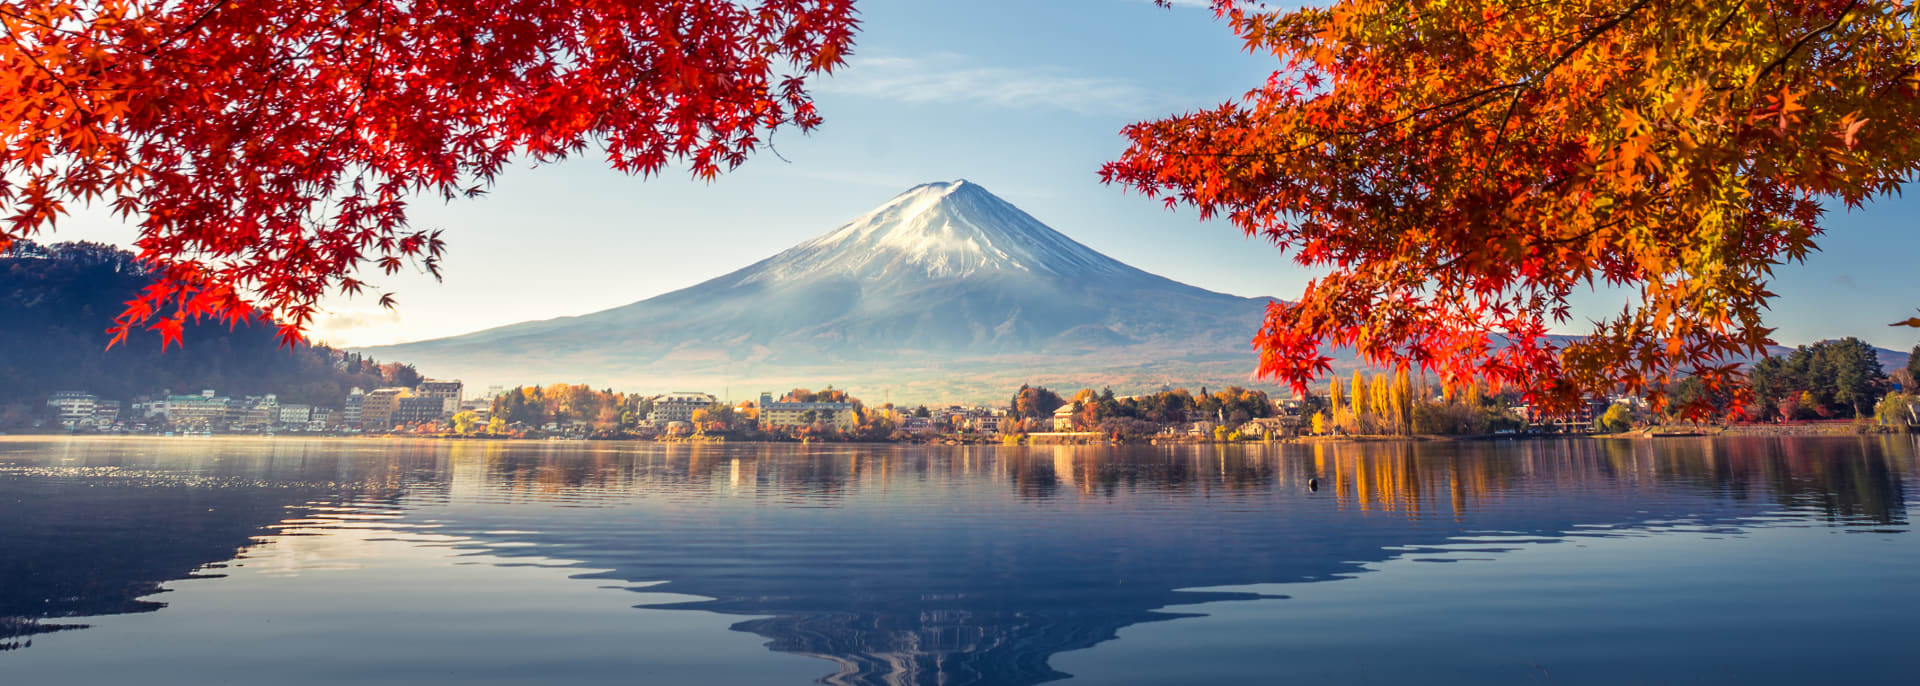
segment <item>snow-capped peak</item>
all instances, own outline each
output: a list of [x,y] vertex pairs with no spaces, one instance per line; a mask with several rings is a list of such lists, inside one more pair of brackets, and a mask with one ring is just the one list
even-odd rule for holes
[[842,227],[841,230],[857,226],[873,227],[888,222],[908,221],[929,210],[935,209],[950,196],[969,186],[984,193],[984,190],[964,179],[948,182],[936,182],[919,185],[897,196],[873,210]]
[[762,276],[769,279],[792,279],[812,274],[874,279],[897,277],[953,278],[985,273],[1008,272],[1056,276],[1081,276],[1131,269],[1066,237],[975,183],[962,179],[916,186],[833,231],[802,244],[769,260]]

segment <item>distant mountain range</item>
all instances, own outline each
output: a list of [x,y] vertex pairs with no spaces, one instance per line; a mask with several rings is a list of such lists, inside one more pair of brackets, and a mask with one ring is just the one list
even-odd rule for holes
[[799,385],[850,387],[876,400],[884,391],[897,401],[998,400],[1023,382],[1134,389],[1171,385],[1250,385],[1255,359],[1250,343],[1269,300],[1212,292],[1142,271],[1075,242],[976,184],[962,180],[918,186],[832,231],[729,274],[683,289],[599,313],[518,324],[447,338],[374,348],[369,353],[388,359],[407,359],[440,375],[480,383],[531,383],[567,380],[639,388],[731,388],[736,396]]

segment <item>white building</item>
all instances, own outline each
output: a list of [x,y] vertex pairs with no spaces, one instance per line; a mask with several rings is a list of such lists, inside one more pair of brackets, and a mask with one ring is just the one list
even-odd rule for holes
[[340,420],[340,424],[349,427],[358,428],[362,418],[362,407],[366,392],[362,389],[355,386],[344,400]]
[[691,422],[693,412],[718,404],[718,399],[710,394],[691,392],[675,392],[653,398],[652,410],[648,416],[649,423],[662,428],[673,422]]
[[229,422],[229,410],[233,403],[231,398],[217,395],[213,389],[203,390],[200,395],[186,396],[169,396],[166,400],[166,415],[170,424],[182,427],[210,428],[218,426],[223,427]]
[[163,421],[167,420],[167,402],[163,400],[144,402],[137,402],[130,405],[128,409],[127,418],[131,421],[136,421],[156,419]]
[[433,398],[441,400],[440,417],[450,417],[459,411],[463,393],[463,384],[460,380],[446,381],[424,380],[415,388],[415,396]]
[[279,406],[278,424],[291,427],[303,427],[311,421],[313,408],[309,405],[299,404],[288,404]]
[[64,391],[50,394],[46,401],[46,405],[55,409],[57,420],[62,427],[70,429],[93,425],[97,398],[90,394],[78,391]]
[[815,423],[826,423],[844,431],[852,430],[858,423],[857,408],[853,403],[839,402],[775,402],[770,393],[762,393],[759,408],[759,422],[763,429],[810,426]]
[[94,425],[103,429],[111,427],[120,422],[122,402],[116,400],[96,399],[92,420]]
[[237,407],[237,411],[230,418],[230,423],[235,425],[263,429],[273,426],[278,422],[281,407],[275,394],[268,394],[264,396],[245,396]]
[[1052,430],[1058,432],[1065,432],[1074,430],[1074,422],[1073,418],[1074,408],[1073,404],[1066,404],[1056,409],[1052,416]]

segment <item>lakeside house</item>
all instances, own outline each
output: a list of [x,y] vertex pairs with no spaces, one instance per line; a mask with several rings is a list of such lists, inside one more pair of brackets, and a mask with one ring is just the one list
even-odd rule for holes
[[305,431],[318,432],[326,431],[336,426],[333,421],[335,413],[332,409],[323,407],[312,407],[309,414],[309,420],[305,426]]
[[460,405],[464,386],[462,382],[458,380],[449,381],[429,380],[423,380],[415,388],[415,395],[420,397],[437,399],[442,403],[434,418],[443,418],[450,417],[460,411]]
[[168,396],[165,401],[163,417],[173,426],[207,428],[225,424],[232,404],[231,398],[217,395],[215,390],[207,389],[198,395]]
[[371,430],[388,429],[395,425],[394,412],[399,409],[400,399],[413,396],[411,389],[402,387],[392,387],[376,389],[365,394],[359,403],[360,427]]
[[434,421],[450,415],[445,413],[448,403],[447,398],[422,395],[417,394],[399,398],[390,419],[390,424],[401,425],[412,425]]
[[1053,413],[1051,423],[1054,432],[1074,431],[1074,414],[1075,408],[1073,404],[1066,404],[1056,409]]
[[771,393],[762,393],[759,408],[759,421],[762,429],[789,428],[810,426],[816,423],[823,422],[842,431],[851,431],[858,424],[858,415],[855,404],[848,402],[775,402]]
[[682,422],[691,423],[695,412],[718,404],[719,400],[711,394],[694,392],[675,392],[655,397],[652,402],[652,409],[647,418],[652,425],[658,428],[668,428],[673,422]]
[[1262,418],[1255,418],[1244,423],[1237,429],[1243,436],[1260,439],[1272,439],[1296,436],[1300,433],[1301,425],[1300,417],[1296,414],[1289,416],[1281,416]]
[[362,412],[365,395],[365,391],[357,386],[350,390],[349,395],[345,398],[340,420],[342,426],[358,428],[362,425]]
[[45,402],[48,407],[54,408],[56,419],[63,428],[74,429],[92,423],[98,399],[90,394],[78,391],[64,391],[50,394]]
[[284,404],[279,407],[277,420],[279,425],[286,426],[305,426],[310,422],[312,415],[312,406],[303,404]]
[[1534,406],[1528,405],[1517,405],[1510,407],[1509,411],[1520,417],[1533,429],[1562,433],[1585,433],[1593,430],[1594,423],[1610,406],[1626,398],[1628,407],[1633,407],[1632,399],[1624,396],[1613,398],[1593,398],[1569,412],[1559,414],[1547,413]]
[[225,422],[226,426],[248,430],[266,430],[274,426],[280,414],[280,407],[276,393],[262,396],[247,396],[230,408],[230,412]]

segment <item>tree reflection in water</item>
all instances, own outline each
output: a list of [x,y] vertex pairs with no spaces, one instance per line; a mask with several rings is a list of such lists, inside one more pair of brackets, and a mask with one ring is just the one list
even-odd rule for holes
[[1179,589],[1333,579],[1411,550],[1471,544],[1494,552],[1516,540],[1553,541],[1620,531],[1735,529],[1787,517],[1861,531],[1903,531],[1916,450],[1908,437],[1870,438],[1194,446],[975,448],[867,446],[429,443],[206,443],[182,449],[137,442],[67,444],[66,453],[0,443],[0,550],[0,616],[14,623],[159,608],[146,598],[167,581],[210,572],[286,522],[315,516],[315,509],[377,503],[495,555],[563,557],[612,578],[709,600],[663,607],[752,616],[733,628],[765,637],[773,650],[820,657],[838,665],[827,683],[1033,683],[1066,677],[1048,665],[1051,656],[1113,639],[1123,626],[1175,618],[1161,607],[1255,596]]

